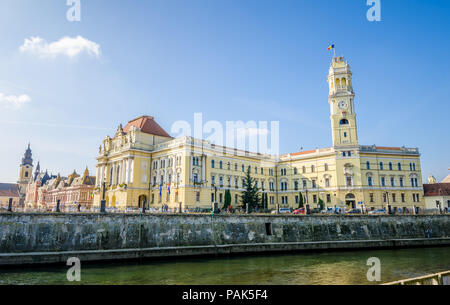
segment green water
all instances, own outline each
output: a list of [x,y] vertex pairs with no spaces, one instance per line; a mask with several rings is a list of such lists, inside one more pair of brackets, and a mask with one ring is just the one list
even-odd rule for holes
[[[299,254],[254,256],[223,258],[197,258],[148,262],[142,263],[82,264],[81,269],[81,281],[77,284],[154,284],[159,285],[188,284],[198,285],[223,284],[262,284],[273,285],[332,284],[375,284],[367,281],[366,274],[369,267],[365,265],[369,257],[378,257],[381,261],[381,282],[387,282],[450,270],[450,248],[434,248],[337,252]],[[74,284],[66,280],[67,267],[55,267],[24,268],[12,269],[0,269],[0,284]]]

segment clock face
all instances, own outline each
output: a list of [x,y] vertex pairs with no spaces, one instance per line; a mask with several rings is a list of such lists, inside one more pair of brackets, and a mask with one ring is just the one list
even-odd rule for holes
[[338,107],[343,110],[347,109],[348,107],[348,103],[345,101],[341,101],[340,103],[339,101]]

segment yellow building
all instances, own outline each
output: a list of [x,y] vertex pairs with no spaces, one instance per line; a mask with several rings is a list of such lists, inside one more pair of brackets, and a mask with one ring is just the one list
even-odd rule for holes
[[149,116],[144,116],[131,121],[123,129],[121,124],[113,138],[106,137],[99,151],[97,170],[97,184],[95,189],[94,206],[99,208],[104,182],[107,207],[123,210],[140,208],[144,205],[151,208],[160,208],[165,205],[174,210],[182,203],[184,209],[198,207],[210,208],[214,201],[223,206],[225,190],[230,189],[233,207],[239,206],[245,172],[249,167],[260,189],[268,195],[268,208],[275,209],[278,203],[281,207],[298,207],[299,197],[304,196],[306,203],[315,208],[321,199],[327,207],[344,207],[348,209],[363,205],[367,208],[401,208],[424,207],[420,155],[417,148],[371,146],[359,145],[358,138],[354,94],[350,67],[343,57],[334,57],[328,75],[330,114],[333,143],[332,147],[277,156],[259,154],[215,145],[208,141],[190,137],[172,138]]

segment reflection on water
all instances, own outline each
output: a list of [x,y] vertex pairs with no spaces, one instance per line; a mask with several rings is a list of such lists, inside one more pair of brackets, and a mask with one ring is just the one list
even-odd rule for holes
[[[450,270],[450,248],[438,248],[336,252],[278,255],[270,254],[262,256],[233,257],[229,258],[198,258],[137,263],[123,263],[82,265],[80,284],[154,284],[158,285],[189,284],[197,285],[224,284],[264,284],[291,285],[314,284],[374,284],[367,281],[366,274],[369,267],[365,265],[369,257],[378,257],[381,261],[381,270],[382,282],[388,282],[442,271]],[[74,284],[66,281],[66,274],[68,267],[41,267],[37,268],[24,268],[0,270],[0,284]]]

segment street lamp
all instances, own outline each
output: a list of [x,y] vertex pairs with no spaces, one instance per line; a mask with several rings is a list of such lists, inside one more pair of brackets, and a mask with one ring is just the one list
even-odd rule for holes
[[8,211],[8,212],[12,212],[12,208],[13,198],[9,198]]
[[106,213],[106,202],[105,198],[106,186],[106,182],[103,182],[103,184],[102,189],[103,187],[102,194],[102,199],[100,203],[100,212],[102,213]]

